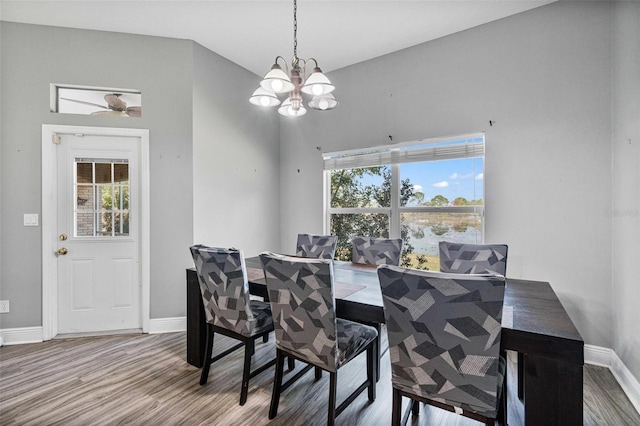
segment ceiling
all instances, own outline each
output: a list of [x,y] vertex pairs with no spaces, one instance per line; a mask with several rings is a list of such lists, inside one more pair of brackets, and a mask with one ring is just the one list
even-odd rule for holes
[[[293,55],[293,0],[230,1],[148,0],[52,0],[44,1],[22,0],[0,0],[0,19],[6,21],[159,36],[193,40],[258,75],[266,74],[278,54],[290,62]],[[337,69],[441,37],[550,3],[557,0],[423,0],[419,1],[397,0],[376,1],[372,0],[298,0],[298,57],[303,58],[314,57],[325,72]]]

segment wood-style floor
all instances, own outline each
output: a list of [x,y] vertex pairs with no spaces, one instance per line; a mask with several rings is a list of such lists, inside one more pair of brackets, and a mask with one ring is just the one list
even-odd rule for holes
[[[326,425],[326,403],[328,395],[328,374],[316,383],[311,371],[283,394],[277,418],[272,421],[267,420],[273,377],[273,367],[252,380],[246,405],[238,406],[242,359],[242,350],[212,365],[208,383],[204,386],[198,385],[200,370],[185,362],[185,332],[153,335],[124,335],[55,339],[49,342],[4,347],[0,348],[0,425],[187,425]],[[640,417],[606,368],[586,365],[584,377],[584,418],[587,425],[640,425]],[[387,352],[382,359],[381,379],[377,387],[377,400],[370,404],[365,391],[337,419],[338,425],[390,425],[391,392],[389,356]],[[475,421],[424,405],[418,418],[408,420],[412,425],[478,425]],[[340,370],[338,376],[338,403],[364,378],[365,360],[362,356]],[[509,392],[509,426],[523,425],[523,406],[513,394],[514,385]],[[273,338],[267,344],[257,344],[254,366],[274,354]],[[228,347],[231,341],[223,336],[217,336],[214,354]],[[510,378],[515,377],[515,372],[510,365]],[[303,366],[299,362],[296,371]]]

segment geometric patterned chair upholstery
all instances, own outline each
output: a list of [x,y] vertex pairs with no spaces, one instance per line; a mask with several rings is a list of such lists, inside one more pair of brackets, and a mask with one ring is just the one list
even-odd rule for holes
[[506,363],[500,355],[501,323],[505,284],[505,278],[499,275],[487,274],[482,275],[454,274],[408,269],[392,266],[379,266],[378,271],[386,319],[392,374],[393,398],[392,425],[400,424],[401,398],[405,395],[413,400],[414,415],[418,412],[416,401],[424,402],[493,425],[499,410],[501,417],[505,411],[506,393],[502,389],[506,375]]
[[440,263],[440,268],[441,272],[445,272],[469,274],[475,274],[492,273],[506,276],[508,246],[504,244],[475,244],[455,243],[442,241],[439,243]]
[[337,236],[329,235],[299,234],[298,233],[297,242],[296,256],[314,258],[333,259],[337,244]]
[[[260,255],[265,275],[268,294],[274,320],[277,353],[276,358],[276,369],[269,418],[273,419],[277,414],[280,394],[309,369],[315,367],[316,379],[320,378],[323,370],[329,372],[330,378],[328,413],[327,423],[331,425],[348,404],[351,396],[336,409],[337,375],[338,369],[363,352],[367,353],[367,380],[352,393],[353,398],[367,388],[370,402],[375,400],[378,334],[375,328],[336,317],[333,275],[333,263],[331,259],[302,258],[265,252]],[[283,385],[282,380],[283,361],[285,356],[292,357],[310,365]]]
[[[190,249],[198,276],[207,323],[207,337],[204,361],[200,381],[201,386],[207,383],[210,364],[244,346],[245,350],[244,368],[240,399],[240,406],[246,403],[249,379],[275,364],[275,358],[255,371],[250,371],[251,358],[255,350],[255,341],[259,338],[265,339],[274,328],[269,303],[256,300],[250,300],[246,269],[243,252],[233,248],[228,249],[194,245]],[[212,358],[213,343],[215,332],[242,342]]]
[[363,264],[379,265],[384,264],[397,266],[400,264],[402,248],[402,239],[390,239],[358,236],[353,238],[352,262]]
[[[507,264],[508,246],[504,244],[476,244],[456,243],[441,241],[439,244],[440,272],[475,274],[492,273],[506,276]],[[520,353],[518,355],[517,371],[518,395],[522,400],[523,395],[524,363],[524,354]]]

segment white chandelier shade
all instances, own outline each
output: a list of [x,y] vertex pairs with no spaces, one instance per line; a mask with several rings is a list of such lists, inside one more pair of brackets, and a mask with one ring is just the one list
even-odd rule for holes
[[286,93],[291,91],[294,89],[294,85],[289,77],[276,62],[271,69],[265,76],[261,82],[260,85],[263,89],[271,91],[275,93]]
[[267,107],[271,107],[279,105],[280,101],[274,92],[265,89],[260,87],[255,90],[253,94],[249,100],[252,104],[259,106]]
[[327,94],[315,96],[308,104],[310,108],[323,111],[333,109],[337,107],[338,103],[335,98],[331,93],[327,93]]
[[332,92],[336,88],[331,83],[327,77],[323,74],[320,68],[316,67],[310,76],[306,80],[301,88],[301,91],[306,94],[317,96],[327,94]]
[[306,108],[302,105],[301,101],[296,109],[290,98],[286,98],[282,105],[277,111],[282,115],[288,117],[298,117],[306,114]]

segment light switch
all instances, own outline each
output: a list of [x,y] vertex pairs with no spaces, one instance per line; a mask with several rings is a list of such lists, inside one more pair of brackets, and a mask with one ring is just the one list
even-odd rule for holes
[[24,226],[38,226],[38,214],[24,214]]

